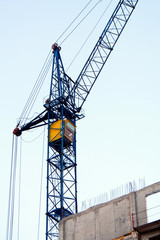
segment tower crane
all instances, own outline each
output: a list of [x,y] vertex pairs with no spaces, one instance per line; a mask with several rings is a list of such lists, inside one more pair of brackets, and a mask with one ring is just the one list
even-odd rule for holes
[[53,63],[49,96],[44,105],[45,110],[29,122],[22,125],[18,125],[13,132],[16,136],[20,136],[22,132],[48,124],[47,164],[47,191],[46,214],[46,240],[52,239],[58,239],[58,224],[60,220],[69,215],[77,213],[77,169],[76,146],[76,122],[84,117],[82,111],[82,107],[86,100],[91,90],[101,71],[112,51],[123,30],[138,2],[138,0],[120,0],[117,5],[109,20],[99,38],[89,57],[76,80],[74,80],[66,74],[64,68],[60,53],[61,47],[56,43],[52,45],[53,58]]

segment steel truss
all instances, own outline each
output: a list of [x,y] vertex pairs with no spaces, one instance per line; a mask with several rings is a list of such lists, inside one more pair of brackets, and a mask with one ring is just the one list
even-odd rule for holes
[[120,0],[113,13],[97,42],[90,55],[84,66],[81,71],[72,89],[71,94],[75,93],[75,104],[77,109],[81,109],[84,103],[101,71],[112,51],[125,26],[129,19],[138,2],[138,0]]
[[62,62],[59,51],[60,51],[57,45],[53,45],[53,64],[51,82],[50,94],[50,98],[48,102],[45,106],[48,110],[49,113],[48,118],[48,135],[50,134],[50,130],[53,122],[55,122],[50,116],[53,112],[56,117],[56,121],[60,120],[61,120],[61,123],[59,131],[61,134],[61,138],[55,141],[51,141],[48,136],[48,146],[47,169],[47,195],[46,228],[46,240],[51,239],[58,239],[58,228],[59,230],[58,224],[60,220],[64,217],[68,216],[77,212],[77,191],[76,160],[76,134],[74,134],[73,142],[68,142],[64,135],[65,124],[64,120],[67,119],[75,125],[76,125],[76,116],[74,113],[74,109],[65,109],[68,104],[67,97],[70,93],[71,86],[72,82],[65,74]]

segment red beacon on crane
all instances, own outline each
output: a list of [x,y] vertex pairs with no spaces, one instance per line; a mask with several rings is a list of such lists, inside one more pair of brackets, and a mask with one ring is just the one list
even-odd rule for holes
[[57,45],[59,44],[55,43],[52,45],[52,54],[56,48],[58,48],[60,52],[61,48],[61,47]]

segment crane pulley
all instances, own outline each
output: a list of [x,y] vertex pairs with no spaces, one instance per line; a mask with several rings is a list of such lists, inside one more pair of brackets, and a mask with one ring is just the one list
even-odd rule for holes
[[44,103],[45,110],[29,122],[21,126],[16,127],[13,132],[16,136],[20,136],[22,132],[30,129],[48,124],[48,136],[47,159],[47,192],[46,215],[46,240],[53,239],[58,239],[58,224],[61,219],[72,214],[77,213],[77,170],[76,147],[76,121],[84,117],[81,109],[101,71],[112,51],[125,26],[129,19],[139,0],[120,0],[104,29],[84,66],[81,71],[77,79],[74,82],[65,72],[60,54],[61,47],[56,43],[52,45],[53,59],[53,63],[50,90],[48,100]]

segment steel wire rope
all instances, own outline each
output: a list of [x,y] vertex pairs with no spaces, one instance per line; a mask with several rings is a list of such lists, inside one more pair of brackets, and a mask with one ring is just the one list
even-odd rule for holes
[[[138,218],[138,220],[142,220],[147,218],[146,217],[148,218],[159,214],[160,216],[160,212],[150,215],[146,215],[145,217]],[[158,220],[158,219],[157,218],[157,220]]]
[[36,90],[37,92],[38,86],[40,83],[38,82],[42,81],[41,85],[42,85],[45,79],[42,79],[43,73],[45,70],[46,66],[50,60],[51,58],[51,50],[50,50],[44,63],[40,72],[36,81],[30,94],[24,107],[20,116],[19,124],[21,121],[21,119],[23,119],[27,113],[28,110],[32,102],[35,95]]
[[44,129],[38,136],[33,139],[29,141],[27,141],[22,138],[22,141],[26,143],[30,143],[33,142],[39,138],[44,132]]
[[24,114],[26,110],[28,103],[30,100],[30,99],[34,93],[35,89],[37,86],[37,84],[40,77],[41,79],[41,75],[43,71],[43,69],[45,69],[46,64],[51,54],[51,50],[50,50],[45,61],[39,74],[36,81],[30,94],[28,99],[22,112],[20,118],[21,116],[21,119]]
[[19,164],[19,181],[18,196],[18,219],[17,234],[17,240],[19,240],[20,228],[20,213],[21,199],[21,166],[22,152],[22,137],[20,137],[20,149]]
[[111,0],[103,12],[99,19],[96,23],[92,30],[82,45],[73,59],[67,68],[66,71],[68,71],[68,70],[71,66],[81,51],[87,42],[97,26],[108,9],[113,1],[114,0]]
[[29,115],[31,110],[32,110],[33,105],[35,102],[41,88],[43,84],[48,72],[51,65],[51,61],[52,57],[50,54],[50,57],[47,63],[46,64],[44,69],[40,77],[39,76],[39,81],[35,87],[32,91],[30,97],[30,103],[29,103],[27,107],[26,105],[26,110],[25,114],[27,115],[26,119],[27,119]]
[[[147,209],[148,211],[158,207],[160,207],[160,205],[158,205]],[[137,213],[138,214],[143,213],[147,210],[143,210],[138,212]],[[135,213],[134,213],[135,216],[137,214]]]
[[89,7],[89,4],[94,0],[90,0],[80,12],[69,25],[59,37],[56,42],[58,42],[61,37],[62,37],[71,26],[78,18],[87,7],[88,5]]
[[16,141],[14,142],[16,142],[15,146],[14,161],[13,175],[13,179],[12,192],[12,198],[11,205],[12,203],[11,208],[11,216],[10,231],[10,238],[8,239],[12,240],[13,232],[13,226],[14,214],[14,210],[15,204],[14,206],[15,196],[15,191],[16,175],[17,159],[17,153],[18,143],[18,139],[16,136]]
[[[153,207],[137,212],[138,213],[133,213],[133,215],[137,216],[139,214],[145,213],[146,211],[146,214],[148,210],[149,211],[158,207],[160,207],[160,205],[158,205]],[[150,215],[147,215],[148,218],[149,217],[151,217],[155,215],[160,214],[160,212]],[[139,220],[142,220],[146,218],[147,217],[146,216],[145,217],[141,217],[137,219]]]
[[148,218],[159,214],[160,216],[160,212],[158,212],[147,216]]
[[16,160],[17,150],[17,139],[16,139],[13,151],[13,161],[11,179],[12,177],[11,182],[11,195],[10,204],[11,204],[10,208],[10,212],[9,215],[10,213],[9,219],[10,217],[9,222],[9,238],[10,240],[12,239],[13,231],[13,226],[14,210],[14,205],[15,189],[15,169],[16,163],[15,165]]
[[157,206],[150,208],[149,208],[146,210],[151,210],[155,208],[160,207],[160,205],[157,205]]
[[31,104],[30,105],[30,110],[29,108],[28,113],[26,117],[27,118],[28,118],[34,104],[41,88],[47,75],[49,70],[51,66],[52,58],[52,54],[49,59],[47,65],[46,63],[46,68],[44,69],[43,74],[41,78],[41,82],[39,84],[39,91],[36,91],[34,97],[34,98]]
[[[30,106],[32,101],[33,101],[35,93],[37,90],[38,86],[37,86],[39,83],[39,79],[42,78],[43,71],[45,71],[45,65],[47,65],[47,61],[51,62],[50,61],[50,58],[48,61],[49,55],[51,59],[50,53],[51,55],[51,51],[49,51],[49,54],[48,54],[46,59],[39,74],[35,84],[34,85],[34,86],[24,107],[24,109],[23,109],[19,119],[19,125],[21,121],[21,118],[22,120],[25,116],[25,113],[26,115],[28,110],[29,112],[32,110],[29,111],[29,107],[31,110],[32,108],[34,103],[33,103],[31,107]],[[66,32],[71,26],[78,18],[87,7],[92,1],[93,0],[90,0],[80,12],[77,16],[69,25],[65,30],[60,36],[57,40],[58,41]],[[36,96],[34,101],[35,103],[35,101],[37,97],[38,96]],[[46,79],[44,77],[43,81]],[[43,83],[40,85],[42,86]],[[46,77],[47,73],[45,76]]]
[[95,8],[102,0],[99,0],[91,9],[82,19],[73,29],[64,39],[60,44],[61,46],[66,40],[76,29],[86,18]]
[[41,218],[40,220],[41,206],[42,192],[43,178],[43,171],[44,163],[43,165],[44,161],[44,152],[45,138],[45,132],[46,128],[44,126],[44,129],[43,134],[44,132],[43,138],[42,155],[41,170],[41,177],[40,188],[39,203],[39,208],[38,223],[38,227],[37,236],[37,240],[39,240],[40,225],[40,222]]
[[38,115],[40,114],[38,112],[34,112],[31,116],[26,118],[28,120],[26,121],[31,121],[32,120]]
[[13,225],[14,213],[14,209],[15,191],[16,174],[17,160],[17,154],[18,142],[17,137],[13,136],[12,143],[11,163],[10,178],[9,196],[8,203],[8,215],[7,219],[6,234],[6,240],[12,240],[13,232]]
[[[50,65],[48,68],[47,66],[51,59],[51,52],[50,50],[48,55],[43,65],[39,75],[28,99],[22,112],[19,119],[18,126],[21,122],[23,118],[24,119],[28,111],[28,116],[34,104],[40,90],[40,88],[41,88],[49,70]],[[82,22],[89,14],[98,4],[98,3],[103,0],[99,0],[94,6],[86,15],[77,25],[67,36],[62,42],[61,44],[63,44],[63,43],[73,32]],[[90,0],[81,11],[78,15],[71,23],[67,28],[60,36],[58,39],[59,40],[70,27],[82,13],[87,7],[91,2],[93,0]],[[43,76],[44,74],[45,76],[45,77]],[[47,67],[47,71],[46,70]]]
[[13,168],[13,161],[14,145],[14,136],[13,134],[12,141],[12,147],[11,158],[11,162],[10,177],[10,181],[9,190],[8,205],[8,213],[7,218],[6,233],[6,240],[8,240],[8,236],[9,230],[8,228],[10,220],[10,216],[11,200],[11,192],[12,186],[11,188],[12,184],[12,180]]

